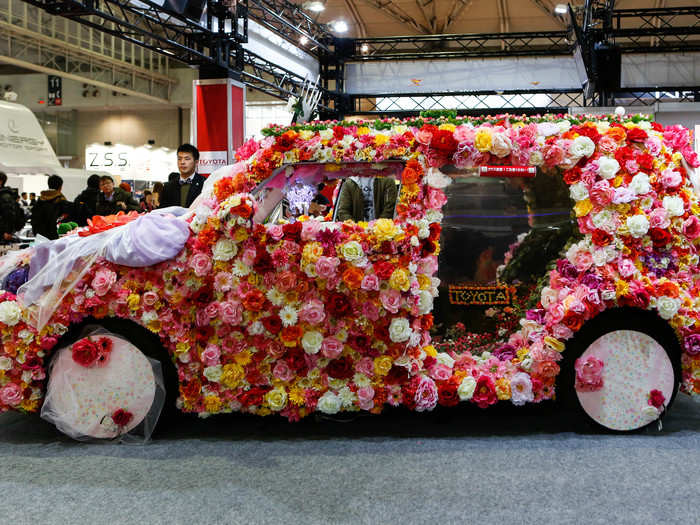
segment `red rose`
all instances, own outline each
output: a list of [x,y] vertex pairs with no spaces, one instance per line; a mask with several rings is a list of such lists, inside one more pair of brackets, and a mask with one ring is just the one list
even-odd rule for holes
[[600,229],[595,229],[592,235],[592,241],[595,245],[600,246],[606,246],[610,244],[613,240],[613,236],[605,231]]
[[371,346],[372,342],[372,338],[365,334],[360,334],[358,335],[354,335],[349,338],[348,341],[349,346],[364,356],[368,356],[375,357],[371,354],[377,354],[378,356],[378,351],[374,350]]
[[392,365],[392,367],[389,372],[385,377],[384,381],[386,385],[393,385],[402,384],[407,381],[408,377],[408,372],[406,368],[401,366]]
[[257,252],[256,257],[253,264],[253,268],[257,273],[262,274],[269,272],[274,270],[274,264],[270,255],[265,248],[260,248]]
[[294,348],[289,350],[286,354],[285,359],[290,368],[295,371],[298,376],[306,375],[306,361],[304,351],[298,348]]
[[333,129],[333,134],[334,138],[338,140],[342,140],[345,134],[345,128],[341,126],[335,126]]
[[618,298],[618,302],[619,306],[625,306],[634,307],[642,309],[646,309],[649,303],[649,294],[645,290],[640,288]]
[[380,279],[384,280],[388,280],[391,276],[395,268],[394,265],[386,261],[381,261],[374,264],[373,268],[375,273]]
[[563,173],[563,179],[566,184],[571,185],[577,182],[581,179],[581,169],[576,165],[574,168],[567,170]]
[[326,300],[326,308],[331,315],[338,318],[346,315],[350,312],[351,308],[350,303],[348,299],[345,295],[340,293],[335,292]]
[[254,386],[247,391],[241,394],[238,399],[243,406],[248,406],[261,405],[263,400],[264,395],[272,388],[270,387]]
[[581,327],[583,323],[583,318],[581,315],[577,314],[570,310],[565,315],[562,321],[562,323],[574,332],[577,332]]
[[481,408],[485,408],[496,403],[498,399],[493,381],[490,377],[483,375],[478,378],[472,400]]
[[452,132],[448,130],[438,130],[434,132],[430,143],[431,147],[445,154],[451,154],[457,149],[457,143],[454,138]]
[[133,418],[133,414],[130,412],[123,409],[117,409],[112,415],[112,419],[116,425],[120,427],[124,427],[130,423]]
[[627,138],[628,142],[644,142],[648,136],[646,132],[639,127],[635,127],[627,130]]
[[456,406],[459,402],[459,397],[457,393],[458,388],[458,384],[450,380],[451,381],[445,381],[438,385],[438,401],[440,405],[447,406]]
[[637,156],[637,162],[640,168],[646,171],[650,171],[653,169],[653,165],[654,157],[648,153],[644,153]]
[[434,253],[437,249],[437,244],[429,239],[426,238],[421,241],[421,256],[426,257]]
[[278,315],[274,314],[273,315],[262,318],[261,321],[264,327],[271,333],[277,335],[282,328],[282,324],[281,320]]
[[667,230],[659,228],[651,228],[649,233],[652,241],[655,247],[658,248],[666,246],[670,242],[671,238],[671,234]]
[[332,360],[326,367],[326,373],[331,377],[338,379],[350,379],[354,374],[354,368],[351,360],[346,357],[340,357],[342,358]]
[[82,366],[87,367],[93,366],[96,363],[99,356],[99,350],[97,345],[88,338],[84,338],[76,342],[72,345],[72,357],[75,362]]
[[256,288],[247,293],[243,299],[243,306],[247,309],[253,311],[261,311],[265,304],[266,299],[264,294]]
[[430,233],[428,239],[434,242],[439,240],[441,232],[441,225],[438,223],[430,223],[429,228]]
[[656,389],[652,389],[649,394],[648,405],[656,407],[654,408],[661,409],[663,406],[665,401],[665,397],[661,391]]
[[290,240],[294,240],[296,242],[300,241],[301,235],[302,225],[299,221],[294,223],[290,223],[283,226],[283,230],[284,236]]

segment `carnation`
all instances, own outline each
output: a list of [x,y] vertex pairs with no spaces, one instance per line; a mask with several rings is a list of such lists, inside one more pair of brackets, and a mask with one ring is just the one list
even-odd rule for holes
[[390,339],[394,342],[398,343],[407,341],[411,337],[412,331],[408,319],[404,318],[393,318],[390,325],[389,330]]
[[638,195],[645,195],[651,191],[651,186],[649,181],[649,177],[646,173],[638,172],[632,179],[630,183],[629,188],[633,191]]
[[430,377],[422,376],[418,385],[414,398],[416,405],[416,411],[420,412],[434,409],[437,404],[438,398],[438,392],[434,381]]
[[1,303],[0,304],[0,322],[8,326],[13,326],[17,324],[21,319],[21,309],[16,301],[6,301]]
[[213,256],[214,260],[228,261],[233,258],[237,254],[238,250],[237,245],[230,240],[226,239],[220,239],[215,245],[213,249]]
[[590,157],[594,153],[595,149],[595,144],[589,137],[585,136],[580,136],[574,139],[569,149],[571,155],[577,158],[584,157]]
[[684,215],[684,202],[682,198],[677,196],[665,196],[662,202],[663,206],[671,217]]
[[649,221],[645,215],[633,215],[635,216],[628,217],[626,222],[628,230],[632,236],[638,238],[644,236],[648,232],[649,228]]
[[616,175],[620,168],[620,166],[617,160],[613,158],[605,156],[603,156],[598,159],[598,172],[601,178],[606,179],[611,179]]
[[341,254],[347,261],[352,262],[360,259],[364,257],[364,252],[359,242],[355,241],[349,241],[341,246]]
[[570,192],[571,198],[577,201],[582,201],[588,198],[589,194],[588,190],[586,186],[583,182],[578,182],[570,186]]

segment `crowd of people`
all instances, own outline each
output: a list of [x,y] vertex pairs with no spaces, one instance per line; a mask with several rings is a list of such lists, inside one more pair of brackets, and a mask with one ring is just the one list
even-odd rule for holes
[[144,191],[140,199],[136,200],[129,184],[124,182],[116,186],[114,179],[108,175],[90,175],[87,180],[87,187],[70,203],[62,193],[63,181],[59,175],[50,175],[47,180],[48,189],[41,192],[38,198],[32,192],[27,199],[27,193],[19,194],[15,188],[6,187],[7,174],[0,172],[0,240],[10,243],[30,219],[33,233],[51,239],[57,239],[59,235],[59,225],[72,222],[80,226],[87,225],[89,219],[97,215],[107,216],[122,212],[126,213],[135,211],[147,213],[157,208],[176,206],[188,207],[201,192],[205,178],[195,170],[199,156],[197,148],[189,144],[182,144],[177,151],[178,172],[171,173],[167,183],[156,182],[152,189]]

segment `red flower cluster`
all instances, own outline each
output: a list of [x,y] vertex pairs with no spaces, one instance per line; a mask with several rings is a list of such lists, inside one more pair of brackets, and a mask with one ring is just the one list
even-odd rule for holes
[[102,337],[95,341],[88,337],[80,340],[74,343],[71,348],[72,352],[72,357],[74,361],[84,367],[103,366],[106,364],[112,349],[112,340],[106,337]]

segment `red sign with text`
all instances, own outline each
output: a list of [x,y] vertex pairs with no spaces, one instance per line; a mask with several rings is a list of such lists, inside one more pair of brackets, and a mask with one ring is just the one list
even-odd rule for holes
[[242,145],[245,137],[245,87],[229,79],[195,81],[193,93],[192,142],[198,149],[200,153],[198,168],[200,174],[207,175],[219,168],[236,162],[233,156],[235,149]]

